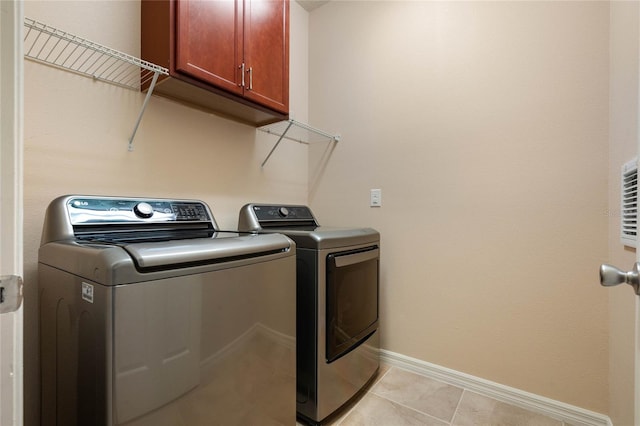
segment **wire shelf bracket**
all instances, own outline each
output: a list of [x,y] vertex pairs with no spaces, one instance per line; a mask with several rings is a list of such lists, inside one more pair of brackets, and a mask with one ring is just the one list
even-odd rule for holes
[[139,91],[142,86],[150,81],[150,85],[132,133],[129,139],[129,151],[133,151],[133,141],[159,75],[168,75],[168,69],[60,30],[29,18],[25,16],[24,23],[25,30],[24,37],[24,58],[40,63],[129,89]]
[[272,148],[262,163],[261,168],[265,165],[271,156],[283,139],[289,140],[308,145],[315,142],[328,141],[335,143],[339,142],[342,137],[338,134],[331,134],[321,130],[317,129],[306,124],[292,119],[287,120],[259,127],[257,129],[266,133],[278,136],[278,140]]

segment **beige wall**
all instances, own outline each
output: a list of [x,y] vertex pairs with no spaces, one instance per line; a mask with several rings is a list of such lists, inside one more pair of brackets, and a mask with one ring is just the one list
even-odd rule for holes
[[[260,164],[275,141],[273,137],[246,126],[157,97],[151,99],[134,143],[135,152],[127,152],[127,142],[144,98],[141,94],[25,60],[25,294],[25,348],[26,354],[25,413],[27,426],[36,424],[38,412],[37,343],[37,255],[45,208],[54,197],[67,193],[190,198],[202,199],[209,203],[220,226],[226,229],[236,228],[238,211],[244,203],[253,201],[303,203],[307,201],[307,147],[294,143],[283,143],[262,170]],[[75,2],[25,1],[25,15],[58,28],[134,55],[140,55],[140,4],[135,1],[79,1]],[[307,120],[307,54],[308,14],[297,3],[291,2],[291,107],[298,119]]]
[[[263,170],[259,165],[275,140],[250,128],[159,98],[153,98],[143,119],[132,154],[126,143],[144,96],[27,61],[25,65],[25,135],[26,425],[37,424],[37,363],[36,260],[44,210],[49,200],[65,192],[201,198],[210,203],[220,225],[235,228],[239,206],[248,201],[310,202],[322,223],[334,225],[369,225],[381,230],[383,248],[382,284],[383,348],[604,413],[608,413],[608,298],[611,294],[612,327],[616,324],[617,298],[629,307],[628,289],[603,290],[598,286],[596,269],[602,261],[632,262],[634,253],[622,251],[613,238],[607,255],[607,181],[609,5],[604,2],[382,2],[339,1],[308,14],[292,1],[291,104],[294,117],[306,121],[308,87],[311,124],[344,135],[333,150],[317,144],[308,166],[306,147],[284,142]],[[25,15],[132,54],[139,55],[139,6],[137,2],[41,2],[25,2]],[[611,175],[632,150],[627,143],[611,149]],[[617,373],[612,361],[612,400],[626,388],[622,372]],[[368,208],[369,188],[383,189],[383,208]],[[612,142],[617,128],[615,111],[625,111],[625,100],[616,100],[612,84]],[[617,350],[612,334],[612,358]]]
[[[639,40],[639,2],[611,2],[610,23],[611,28],[610,49],[610,123],[609,178],[609,262],[622,268],[629,269],[636,259],[635,249],[625,248],[620,242],[620,193],[619,178],[621,165],[637,156],[638,132],[638,80],[640,75],[638,66]],[[633,374],[635,367],[634,357],[635,307],[637,300],[629,286],[619,286],[609,289],[610,336],[609,340],[610,362],[610,417],[615,425],[634,425],[634,389]]]
[[[343,138],[330,153],[324,145],[315,146],[310,160],[309,200],[321,223],[335,225],[367,225],[379,229],[382,235],[381,286],[382,346],[386,349],[602,413],[608,413],[608,292],[598,285],[598,265],[607,258],[607,201],[609,21],[608,2],[403,2],[335,1],[310,13],[310,119],[315,125],[340,132]],[[382,188],[382,208],[368,207],[370,188]]]

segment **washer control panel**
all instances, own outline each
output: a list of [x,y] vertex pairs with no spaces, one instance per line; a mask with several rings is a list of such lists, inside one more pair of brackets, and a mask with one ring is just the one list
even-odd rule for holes
[[203,202],[188,200],[138,199],[107,197],[73,197],[68,200],[67,205],[68,214],[72,225],[99,223],[115,223],[166,222],[212,222],[212,217],[207,206]]

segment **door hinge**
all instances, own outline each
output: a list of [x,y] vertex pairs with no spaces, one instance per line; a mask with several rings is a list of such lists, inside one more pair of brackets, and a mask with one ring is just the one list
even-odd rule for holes
[[0,276],[0,314],[12,312],[17,310],[20,308],[23,297],[22,286],[23,288],[23,279],[19,276],[9,275],[7,276]]

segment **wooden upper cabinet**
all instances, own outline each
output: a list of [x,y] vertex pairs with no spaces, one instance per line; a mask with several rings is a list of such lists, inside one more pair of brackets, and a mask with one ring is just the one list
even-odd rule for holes
[[244,0],[244,54],[245,72],[248,76],[248,82],[245,75],[245,94],[248,98],[280,111],[288,112],[289,90],[289,2],[282,0]]
[[155,93],[190,103],[256,125],[287,119],[289,107],[289,0],[142,0],[142,58],[169,68],[170,76],[159,80]]
[[243,33],[242,22],[242,4],[232,0],[215,0],[211,1],[199,0],[180,0],[176,2],[177,11],[176,22],[176,71],[187,74],[235,93],[242,93],[239,65],[242,63],[242,37]]

